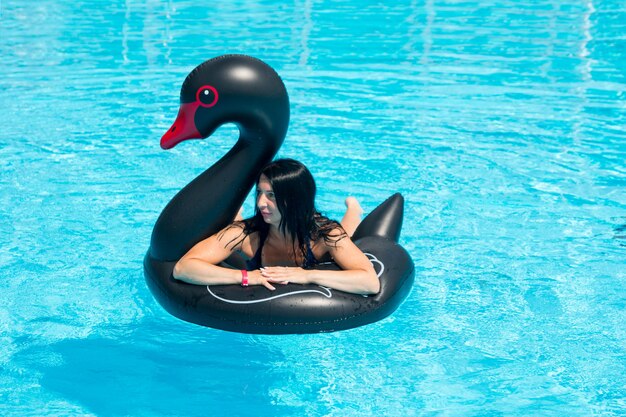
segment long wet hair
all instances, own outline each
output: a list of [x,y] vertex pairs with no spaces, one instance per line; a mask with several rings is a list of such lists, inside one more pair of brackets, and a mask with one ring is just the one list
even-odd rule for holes
[[[315,207],[316,185],[313,177],[309,170],[301,163],[292,159],[278,159],[265,166],[260,173],[256,181],[257,185],[261,176],[265,176],[270,184],[275,197],[276,204],[281,216],[279,227],[280,232],[291,238],[294,244],[293,254],[300,253],[304,263],[307,258],[309,240],[316,241],[321,238],[328,244],[335,244],[348,235],[339,223],[322,215]],[[243,228],[243,238],[254,232],[259,232],[261,241],[264,241],[268,234],[270,225],[265,222],[256,202],[254,216],[241,222],[236,222],[233,226],[238,225]],[[254,201],[258,201],[258,192]]]

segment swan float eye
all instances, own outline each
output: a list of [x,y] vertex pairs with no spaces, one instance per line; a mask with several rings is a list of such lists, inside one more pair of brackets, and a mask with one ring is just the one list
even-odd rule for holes
[[213,106],[217,103],[218,99],[218,93],[214,86],[206,85],[199,88],[196,94],[196,101],[200,106],[208,108]]

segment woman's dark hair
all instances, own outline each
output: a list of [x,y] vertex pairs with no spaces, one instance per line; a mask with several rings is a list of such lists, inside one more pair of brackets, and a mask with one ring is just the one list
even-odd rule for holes
[[[307,259],[308,241],[322,238],[328,243],[335,243],[348,235],[339,223],[329,219],[315,209],[316,184],[310,171],[301,163],[292,159],[278,159],[265,166],[260,173],[256,181],[257,185],[261,176],[265,176],[270,184],[274,194],[277,207],[281,215],[279,230],[284,234],[292,239],[294,243],[294,255],[298,249],[303,259]],[[269,231],[269,225],[264,220],[256,203],[254,216],[243,221],[243,231],[244,237],[254,232],[260,232],[261,242],[265,239]]]

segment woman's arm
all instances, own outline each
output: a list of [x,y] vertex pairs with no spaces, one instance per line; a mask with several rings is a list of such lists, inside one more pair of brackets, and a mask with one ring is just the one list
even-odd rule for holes
[[358,247],[354,244],[350,238],[346,237],[334,243],[327,245],[327,250],[341,269],[340,271],[320,270],[306,270],[296,267],[272,267],[262,268],[260,273],[271,282],[284,283],[316,284],[347,292],[362,294],[377,294],[380,290],[380,283],[376,273],[370,261]]
[[[241,236],[242,228],[236,225],[231,225],[220,232],[198,243],[193,247],[176,263],[173,273],[173,277],[178,280],[193,284],[204,285],[240,284],[243,280],[241,271],[219,266],[218,264],[225,260],[236,250],[240,250],[243,244],[243,240],[234,245],[228,244]],[[259,270],[248,272],[249,285],[263,285],[271,290],[276,289],[261,274]]]

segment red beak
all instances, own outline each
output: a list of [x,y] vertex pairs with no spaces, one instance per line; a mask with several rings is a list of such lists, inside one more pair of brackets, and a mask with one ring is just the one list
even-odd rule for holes
[[162,136],[160,143],[161,148],[166,149],[172,148],[182,141],[189,139],[195,139],[202,138],[202,136],[197,129],[194,122],[194,118],[196,111],[199,106],[197,102],[185,103],[181,104],[177,117],[170,129]]

